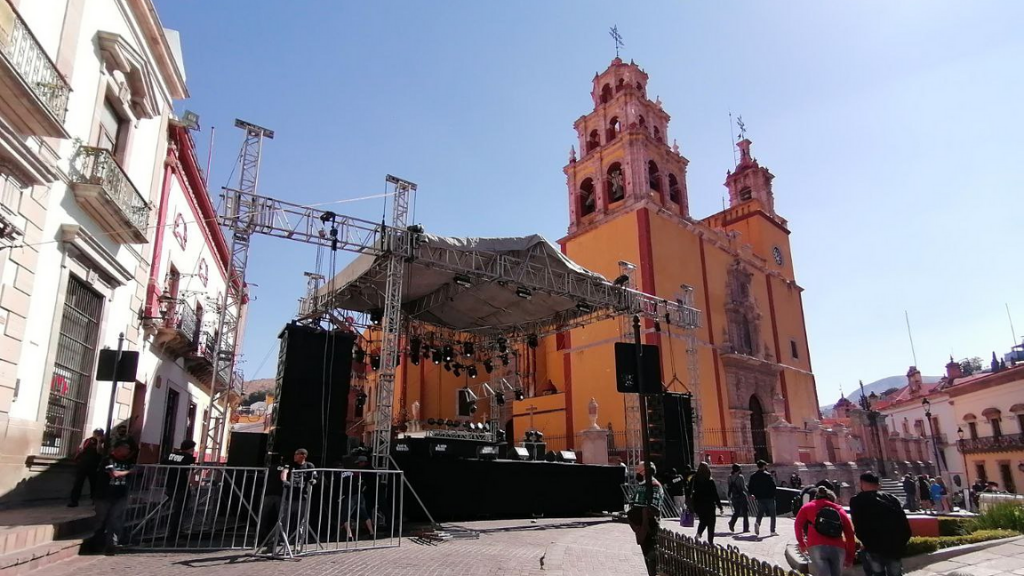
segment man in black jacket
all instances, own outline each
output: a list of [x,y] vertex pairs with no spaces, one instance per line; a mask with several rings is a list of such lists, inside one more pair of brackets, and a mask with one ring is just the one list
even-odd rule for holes
[[750,477],[748,484],[748,492],[756,499],[758,508],[754,527],[755,535],[760,535],[760,523],[766,514],[770,517],[770,529],[771,535],[777,535],[776,526],[776,504],[775,500],[776,484],[772,476],[767,470],[767,462],[760,459],[757,463],[758,470]]
[[879,478],[874,473],[866,472],[860,476],[860,492],[850,500],[850,509],[856,535],[863,545],[863,564],[866,576],[899,576],[903,573],[900,559],[904,552],[911,536],[911,529],[905,513],[897,498],[879,490]]

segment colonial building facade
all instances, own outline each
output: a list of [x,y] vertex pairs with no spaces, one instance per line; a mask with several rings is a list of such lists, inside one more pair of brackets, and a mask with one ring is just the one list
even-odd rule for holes
[[[169,435],[160,434],[167,391],[188,385],[179,375],[164,375],[161,384],[159,363],[148,358],[153,308],[147,305],[152,263],[177,259],[154,253],[154,241],[164,223],[156,221],[163,185],[168,177],[168,137],[174,115],[173,102],[188,97],[177,32],[163,29],[151,0],[112,0],[104,2],[0,0],[0,205],[0,383],[0,495],[16,491],[24,497],[50,496],[69,458],[92,428],[107,426],[112,386],[95,380],[96,360],[102,348],[115,348],[122,333],[125,350],[143,353],[136,381],[121,383],[114,392],[113,421],[127,423],[149,447],[146,454],[159,454],[165,439],[178,439],[188,425],[182,425]],[[219,262],[212,251],[206,257],[213,290],[223,290]],[[178,207],[187,225],[201,239],[194,212]],[[182,396],[177,407],[184,421],[188,403]],[[178,264],[192,271],[192,262]]]

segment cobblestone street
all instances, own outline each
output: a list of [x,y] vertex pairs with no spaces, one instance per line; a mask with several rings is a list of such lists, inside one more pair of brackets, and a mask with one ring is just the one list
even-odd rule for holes
[[[367,574],[377,576],[428,576],[449,575],[525,576],[532,575],[555,576],[625,576],[646,574],[640,552],[627,525],[600,519],[577,520],[503,521],[469,523],[464,526],[481,531],[479,539],[459,539],[433,545],[419,544],[407,539],[397,548],[304,557],[294,563],[253,558],[244,554],[223,552],[200,554],[170,553],[127,553],[114,557],[81,557],[35,572],[33,576],[107,576],[111,574],[144,574],[148,576],[171,576],[193,574],[199,569],[222,576],[276,574],[284,572],[295,575]],[[544,557],[544,570],[541,569],[540,557]]]

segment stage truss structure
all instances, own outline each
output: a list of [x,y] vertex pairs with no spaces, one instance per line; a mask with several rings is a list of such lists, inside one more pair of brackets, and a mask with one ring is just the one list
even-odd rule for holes
[[[430,330],[437,338],[461,342],[468,336],[487,341],[505,338],[509,342],[547,336],[603,320],[636,316],[666,322],[692,333],[701,323],[701,312],[693,306],[649,295],[591,274],[556,268],[542,259],[520,258],[490,251],[447,248],[426,243],[423,227],[407,224],[410,201],[417,188],[415,183],[387,175],[387,194],[393,198],[390,225],[257,194],[260,155],[263,138],[273,138],[273,132],[239,120],[235,124],[247,131],[242,154],[243,175],[238,188],[224,188],[218,223],[232,233],[232,258],[229,285],[242,292],[226,296],[236,313],[230,317],[231,306],[222,307],[223,333],[237,337],[238,305],[244,296],[248,248],[252,235],[281,238],[329,249],[376,257],[369,271],[354,281],[329,293],[320,292],[323,278],[308,278],[309,295],[300,301],[298,321],[319,325],[325,321],[349,330],[353,327],[344,319],[351,314],[334,303],[344,290],[367,290],[365,279],[384,280],[385,290],[380,324],[381,344],[372,445],[372,464],[380,470],[389,467],[393,418],[394,380],[404,332]],[[416,303],[403,320],[402,289],[410,263],[466,276],[477,282],[498,282],[572,299],[584,305],[532,322],[463,331],[416,321],[417,310],[426,310],[444,295],[439,293]],[[234,364],[234,347],[223,357]],[[449,290],[462,289],[454,284]]]

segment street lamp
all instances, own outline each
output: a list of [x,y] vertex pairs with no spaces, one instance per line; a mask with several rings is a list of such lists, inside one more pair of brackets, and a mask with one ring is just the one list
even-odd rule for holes
[[963,490],[965,494],[964,504],[967,509],[970,510],[971,501],[970,498],[970,491],[969,472],[967,464],[966,455],[964,449],[964,439],[965,433],[962,427],[958,427],[957,432],[959,439],[958,444],[958,448],[962,456],[964,468],[964,483]]
[[931,417],[930,402],[927,397],[922,400],[922,405],[924,408],[926,419],[928,423],[936,464],[936,471],[941,474],[941,464],[935,435]]

